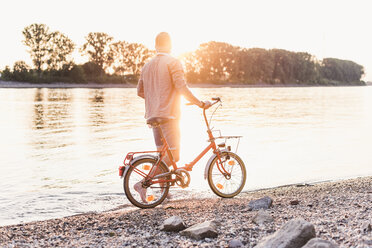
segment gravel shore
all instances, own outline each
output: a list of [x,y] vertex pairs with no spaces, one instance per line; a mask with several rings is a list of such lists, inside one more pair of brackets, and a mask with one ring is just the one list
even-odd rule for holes
[[[24,224],[0,227],[0,247],[33,247],[38,246],[49,247],[53,246],[66,247],[188,247],[227,247],[230,240],[237,239],[241,241],[245,247],[253,247],[258,244],[260,240],[276,231],[288,221],[295,218],[302,218],[314,225],[317,237],[334,242],[341,247],[372,247],[372,176],[335,182],[329,182],[312,185],[296,185],[244,193],[233,199],[212,198],[208,199],[189,199],[172,201],[153,209],[148,210],[121,208],[103,213],[90,213],[68,217]],[[175,215],[181,217],[187,226],[210,220],[216,220],[221,224],[218,229],[218,237],[213,239],[195,240],[182,236],[178,233],[160,231],[160,227],[164,220]],[[273,201],[272,207],[265,211],[273,217],[273,222],[257,225],[251,221],[258,211],[249,211],[247,203],[265,196],[270,197]]]

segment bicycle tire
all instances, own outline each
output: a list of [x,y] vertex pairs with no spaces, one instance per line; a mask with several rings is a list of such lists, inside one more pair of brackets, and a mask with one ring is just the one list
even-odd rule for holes
[[[212,191],[217,195],[224,198],[231,198],[237,195],[241,192],[244,187],[246,180],[246,169],[244,163],[240,157],[236,154],[232,152],[221,152],[221,158],[223,161],[225,169],[231,173],[231,179],[226,179],[224,175],[221,173],[217,167],[218,157],[214,158],[209,166],[208,173],[208,183]],[[229,193],[223,190],[228,188],[226,184],[231,184],[233,179],[238,181],[236,189]],[[226,166],[227,158],[230,158],[229,161],[234,161],[235,164],[232,166],[230,165]],[[235,175],[240,171],[236,170],[234,172],[233,174],[234,167],[236,168],[238,164],[239,166],[241,175],[239,180],[239,175]],[[238,177],[238,179],[235,178]]]
[[[138,177],[139,174],[134,171],[134,168],[138,168],[142,165],[148,164],[155,165],[157,161],[151,158],[145,158],[137,161],[131,166],[128,169],[124,176],[123,183],[124,191],[126,196],[131,203],[136,206],[140,208],[153,208],[162,203],[166,197],[169,191],[169,187],[170,187],[169,183],[166,183],[160,187],[164,190],[160,192],[160,197],[158,197],[151,203],[145,204],[142,200],[138,198],[139,192],[135,191],[133,186],[131,182],[131,177],[135,183],[136,179],[133,177],[143,178],[142,176]],[[169,171],[168,167],[161,161],[158,168],[162,171],[158,173],[164,173]],[[169,180],[172,176],[168,176],[164,179]],[[147,190],[152,187],[150,185]]]

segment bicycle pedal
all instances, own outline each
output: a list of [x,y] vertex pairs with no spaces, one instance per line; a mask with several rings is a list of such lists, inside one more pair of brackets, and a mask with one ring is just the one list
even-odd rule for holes
[[190,175],[187,170],[183,169],[177,169],[175,172],[176,178],[175,180],[176,184],[182,188],[185,188],[189,186],[191,179]]

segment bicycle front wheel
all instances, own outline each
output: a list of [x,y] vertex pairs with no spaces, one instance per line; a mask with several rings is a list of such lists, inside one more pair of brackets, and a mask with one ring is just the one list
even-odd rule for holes
[[168,193],[169,189],[169,183],[163,181],[170,180],[171,176],[166,176],[152,180],[154,182],[146,181],[144,175],[148,175],[150,171],[155,170],[155,176],[164,173],[169,172],[169,170],[165,164],[161,162],[160,164],[155,167],[157,160],[149,158],[145,158],[140,160],[139,160],[129,167],[124,177],[123,184],[125,193],[129,201],[134,205],[140,208],[152,208],[162,203],[166,197]]
[[241,158],[236,154],[232,152],[221,152],[221,161],[216,157],[211,163],[208,170],[208,182],[210,187],[215,194],[221,197],[228,198],[234,197],[241,192],[245,184],[246,178],[246,169],[244,164]]

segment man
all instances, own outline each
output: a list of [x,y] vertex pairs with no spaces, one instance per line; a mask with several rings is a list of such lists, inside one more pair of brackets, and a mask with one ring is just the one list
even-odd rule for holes
[[[186,83],[183,68],[181,62],[170,55],[171,49],[171,40],[169,34],[165,32],[161,32],[156,36],[155,43],[155,47],[157,52],[156,56],[143,67],[137,87],[137,95],[145,99],[145,118],[148,120],[154,117],[162,118],[168,120],[160,126],[171,151],[175,162],[179,161],[180,145],[180,131],[179,126],[181,94],[190,102],[202,108],[208,108],[212,104],[208,101],[202,102],[195,97],[189,89]],[[163,144],[162,143],[158,129],[154,127],[153,131],[155,142],[158,150],[161,150]],[[141,181],[134,186],[135,190],[139,192],[143,201],[145,201],[146,189],[142,187]],[[167,157],[164,162],[169,166],[171,165],[169,158]]]

